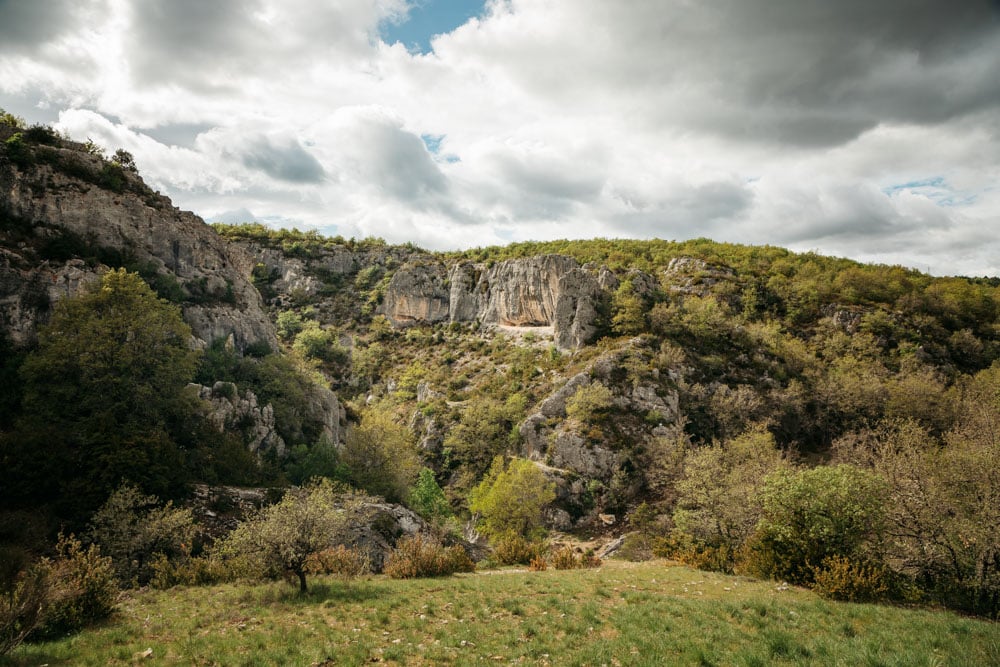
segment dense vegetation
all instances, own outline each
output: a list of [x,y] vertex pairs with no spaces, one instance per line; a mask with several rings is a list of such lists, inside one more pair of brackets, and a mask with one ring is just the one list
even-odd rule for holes
[[[707,241],[558,241],[436,254],[375,239],[349,240],[255,225],[215,227],[224,237],[253,251],[276,250],[302,274],[296,284],[263,260],[252,275],[268,304],[282,348],[237,350],[220,340],[194,351],[179,306],[232,299],[209,293],[53,227],[45,229],[0,211],[0,239],[32,262],[77,260],[109,268],[87,291],[58,301],[32,347],[16,348],[0,335],[0,546],[2,556],[0,643],[74,629],[110,613],[108,587],[195,585],[293,575],[305,591],[307,575],[362,572],[370,562],[346,544],[373,496],[407,504],[430,522],[432,535],[400,541],[386,568],[397,577],[447,574],[472,567],[458,535],[479,533],[493,542],[493,563],[523,563],[537,570],[596,564],[591,555],[547,549],[545,524],[589,533],[628,528],[623,554],[631,558],[669,557],[703,568],[806,584],[828,598],[940,604],[994,618],[1000,608],[1000,279],[935,277],[905,268]],[[559,350],[546,332],[505,332],[471,322],[397,328],[379,310],[394,272],[406,264],[471,261],[479,266],[555,252],[613,276],[598,310],[596,339],[577,350]],[[297,486],[219,541],[204,533],[184,506],[193,483]],[[249,391],[272,411],[287,454],[248,452],[238,423],[220,433],[194,382],[224,396]],[[0,114],[0,158],[24,170],[42,164],[65,170],[78,159],[64,138]],[[148,198],[127,152],[106,160],[92,147],[85,182]],[[331,442],[307,410],[319,385],[337,388],[351,424],[341,442]],[[539,405],[574,382],[558,408],[539,416]],[[124,176],[120,187],[99,181],[106,165]],[[542,435],[528,443],[522,427],[531,416]],[[47,295],[39,290],[37,307],[48,308]]]
[[[626,456],[613,477],[580,479],[587,493],[561,502],[575,517],[598,511],[631,512],[644,500],[652,516],[631,542],[707,567],[754,573],[817,586],[832,596],[854,599],[934,599],[978,613],[995,614],[998,608],[998,528],[988,502],[1000,489],[993,476],[997,447],[991,435],[1000,407],[996,401],[1000,295],[995,278],[935,278],[904,267],[873,265],[773,248],[721,244],[702,239],[686,242],[599,240],[514,244],[436,256],[413,249],[360,269],[355,280],[316,273],[326,290],[273,301],[291,347],[309,329],[352,343],[337,365],[313,353],[319,367],[338,377],[341,396],[370,397],[355,410],[390,413],[424,437],[424,461],[435,469],[455,510],[479,512],[493,457],[522,453],[518,426],[542,399],[603,355],[613,354],[618,367],[614,378],[595,382],[568,398],[564,429]],[[600,341],[569,356],[529,333],[520,339],[460,325],[395,329],[369,310],[345,308],[341,295],[351,294],[355,303],[377,303],[399,261],[475,261],[484,264],[554,252],[615,270],[620,282],[604,306]],[[662,422],[663,414],[625,414],[609,408],[628,387],[648,382],[679,395],[682,429],[654,436],[648,426]],[[305,259],[343,250],[345,243],[293,231],[231,226],[222,230],[229,238],[289,249]],[[839,512],[862,524],[842,524],[833,519]],[[438,447],[425,444],[435,431],[441,433]]]

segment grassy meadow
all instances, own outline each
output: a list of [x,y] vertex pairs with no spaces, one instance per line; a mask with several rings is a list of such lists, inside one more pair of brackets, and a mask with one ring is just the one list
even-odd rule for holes
[[110,622],[61,640],[23,645],[0,665],[310,665],[379,663],[402,664],[646,665],[1000,665],[1000,625],[947,612],[828,602],[805,590],[767,582],[698,571],[658,561],[639,564],[612,561],[595,570],[548,571],[498,570],[437,579],[393,580],[378,576],[348,581],[318,577],[304,596],[288,583],[227,585],[129,593]]

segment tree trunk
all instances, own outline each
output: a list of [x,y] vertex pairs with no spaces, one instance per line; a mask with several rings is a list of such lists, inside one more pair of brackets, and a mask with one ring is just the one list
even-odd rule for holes
[[303,569],[299,569],[295,571],[299,579],[300,588],[300,592],[303,593],[307,592],[306,575],[305,571]]

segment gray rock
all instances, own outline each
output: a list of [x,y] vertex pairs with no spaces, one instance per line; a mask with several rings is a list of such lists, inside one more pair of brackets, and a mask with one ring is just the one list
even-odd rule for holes
[[192,385],[197,388],[199,397],[211,406],[206,418],[221,432],[241,432],[248,450],[258,455],[274,450],[278,456],[284,455],[286,446],[284,441],[276,431],[273,408],[270,404],[260,406],[256,395],[248,390],[241,394],[234,383],[226,382],[217,382],[211,387]]
[[[262,301],[250,278],[256,260],[243,249],[230,245],[194,214],[176,209],[166,197],[132,191],[143,186],[136,175],[125,174],[131,188],[121,193],[103,189],[54,170],[49,165],[40,165],[25,173],[8,164],[0,168],[0,207],[10,215],[31,221],[39,228],[43,225],[56,234],[63,230],[84,239],[90,244],[125,254],[163,274],[169,274],[190,291],[206,296],[210,301],[196,308],[188,308],[185,315],[196,336],[206,343],[232,335],[239,348],[262,341],[276,349],[277,343],[274,328],[264,313]],[[83,151],[64,147],[54,147],[60,158],[84,163],[98,172],[103,165],[98,158]],[[74,277],[67,275],[65,285],[54,285],[58,293],[65,287],[73,289]],[[41,313],[34,321],[43,320],[48,315]],[[218,308],[218,315],[207,312]],[[22,314],[21,322],[31,319]]]
[[396,326],[408,326],[416,324],[431,324],[449,319],[451,295],[447,285],[447,276],[444,265],[438,262],[408,263],[399,268],[393,275],[385,294],[384,300],[379,310],[383,314]]

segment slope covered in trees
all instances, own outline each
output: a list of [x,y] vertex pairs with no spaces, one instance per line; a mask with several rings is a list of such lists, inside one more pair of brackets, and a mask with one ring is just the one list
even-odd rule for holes
[[[30,258],[80,269],[93,280],[49,309],[49,296],[15,284],[3,306],[38,306],[37,339],[1,337],[0,447],[5,541],[43,548],[60,521],[81,528],[124,481],[143,493],[184,501],[193,482],[287,485],[321,477],[395,501],[408,502],[447,536],[478,527],[520,554],[539,554],[527,541],[544,528],[585,532],[631,532],[626,553],[668,555],[705,567],[784,578],[852,599],[926,597],[978,613],[995,614],[1000,603],[999,441],[1000,405],[1000,281],[992,278],[933,277],[906,268],[708,241],[607,240],[530,243],[449,253],[251,225],[215,227],[239,258],[251,258],[239,300],[218,280],[176,282],[169,267],[136,267],[92,238],[76,238],[0,207],[0,240],[18,266],[1,266],[9,278],[31,273]],[[50,132],[4,123],[3,173],[55,175],[124,196],[153,197],[130,170],[119,190],[92,174],[73,176],[73,148]],[[211,338],[215,320],[199,317],[206,299],[231,315],[240,299],[258,309],[262,297],[270,320],[261,339]],[[250,450],[245,445],[265,422],[285,446]],[[329,427],[341,422],[340,405],[316,397],[328,385],[346,402],[347,433]],[[199,346],[181,316],[193,313],[208,337]],[[85,164],[129,166],[126,154],[111,161],[88,157]],[[36,531],[25,510],[52,520]]]

